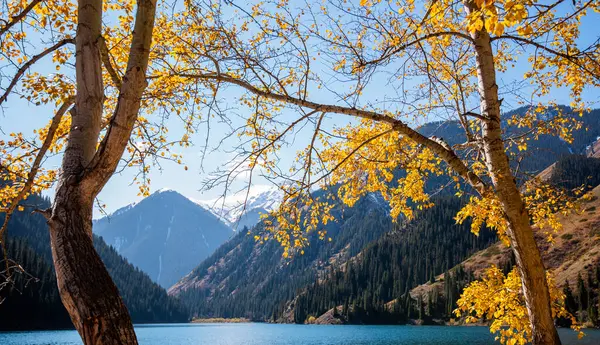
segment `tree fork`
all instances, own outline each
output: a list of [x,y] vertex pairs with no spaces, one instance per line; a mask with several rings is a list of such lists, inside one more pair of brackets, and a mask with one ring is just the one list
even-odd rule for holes
[[75,108],[71,110],[72,121],[67,144],[62,161],[62,171],[60,175],[49,221],[52,255],[56,273],[59,292],[63,303],[83,341],[87,345],[138,344],[129,314],[109,274],[93,246],[92,225],[93,201],[97,193],[81,182],[95,153],[99,135],[103,109],[104,96],[99,41],[102,25],[102,0],[80,0],[78,4],[78,23],[76,41],[76,94]]

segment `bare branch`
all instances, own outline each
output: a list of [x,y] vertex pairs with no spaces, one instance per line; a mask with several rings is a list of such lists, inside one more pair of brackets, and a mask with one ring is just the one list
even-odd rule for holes
[[461,115],[466,116],[468,116],[476,118],[483,121],[487,121],[490,120],[486,117],[482,115],[472,112],[465,112],[465,113]]
[[225,82],[237,85],[255,94],[263,97],[269,99],[299,106],[321,112],[330,113],[334,113],[372,120],[378,122],[387,123],[392,126],[395,131],[430,149],[452,167],[461,177],[481,194],[487,194],[488,191],[485,183],[476,174],[472,172],[456,154],[456,153],[437,142],[425,136],[413,129],[403,122],[391,116],[371,111],[334,105],[321,104],[298,98],[287,95],[278,94],[267,90],[259,89],[247,82],[224,74],[220,75],[211,73],[207,74],[179,74],[179,76],[190,78],[197,78]]
[[106,41],[102,35],[99,39],[100,52],[102,61],[116,87],[120,89],[122,85],[122,81],[120,76],[116,69],[114,68],[112,64],[109,50],[106,43]]
[[473,41],[471,37],[466,34],[460,32],[452,31],[446,32],[436,32],[417,38],[414,40],[401,45],[392,50],[378,58],[370,61],[362,62],[361,65],[364,66],[378,64],[398,53],[406,49],[423,41],[425,41],[431,38],[443,36],[456,36],[464,39],[472,43]]
[[[561,52],[547,46],[526,38],[510,35],[503,35],[489,39],[492,41],[500,39],[507,39],[527,45],[530,45],[554,55],[565,59],[577,66],[582,70],[599,80],[600,80],[600,75],[592,69],[586,66],[586,61],[583,60],[584,55],[580,53],[574,55],[566,53]],[[587,61],[598,65],[598,62],[593,59],[590,59]]]
[[578,58],[578,56],[560,52],[544,45],[536,42],[532,40],[522,37],[510,35],[503,35],[490,38],[490,41],[493,41],[503,39],[508,39],[534,46],[538,48],[546,51],[569,60],[573,59]]
[[51,219],[52,211],[50,208],[46,209],[37,209],[37,208],[33,210],[32,213],[37,213],[43,216],[46,220],[50,220]]

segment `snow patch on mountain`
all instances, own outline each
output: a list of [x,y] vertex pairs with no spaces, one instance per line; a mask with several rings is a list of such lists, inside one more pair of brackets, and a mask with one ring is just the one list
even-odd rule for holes
[[156,281],[159,282],[160,282],[161,275],[162,271],[162,255],[159,255],[158,259],[159,259],[158,275]]
[[138,203],[134,202],[118,209],[112,213],[106,216],[108,217],[108,218],[117,216],[125,213],[134,207]]
[[119,237],[115,237],[115,240],[113,245],[114,247],[117,252],[120,252],[121,247],[127,244],[127,238],[118,236]]
[[229,224],[234,225],[243,215],[255,210],[260,210],[263,212],[268,212],[275,209],[280,205],[283,196],[281,191],[276,186],[260,185],[254,185],[249,190],[245,189],[231,195],[209,200],[197,200],[194,202],[207,209],[215,215]]
[[165,242],[166,245],[166,243],[169,239],[171,235],[171,231],[174,218],[174,215],[172,215],[169,222],[169,225],[167,229],[167,234]]
[[204,235],[205,234],[202,234],[202,238],[204,242],[204,244],[205,244],[207,248],[211,248],[210,247]]
[[163,193],[167,193],[172,192],[179,193],[175,190],[170,188],[161,188],[157,190],[153,193],[153,195],[157,195]]

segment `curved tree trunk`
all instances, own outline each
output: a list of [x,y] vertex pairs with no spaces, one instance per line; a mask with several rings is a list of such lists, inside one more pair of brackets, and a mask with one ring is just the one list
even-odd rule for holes
[[[510,168],[509,161],[502,138],[500,102],[498,96],[493,53],[489,34],[484,30],[470,34],[474,41],[476,53],[476,63],[479,92],[481,98],[480,109],[481,113],[485,118],[482,136],[487,168],[489,172],[498,197],[502,205],[509,224],[508,234],[515,257],[522,281],[522,286],[531,325],[534,345],[557,345],[561,344],[552,316],[549,289],[547,283],[545,270],[539,249],[534,238],[529,216]],[[471,10],[473,4],[467,4],[467,11]]]
[[59,185],[53,205],[53,215],[49,221],[52,252],[60,296],[65,307],[85,344],[104,345],[137,344],[136,335],[128,312],[111,277],[93,246],[92,239],[92,200],[82,192],[79,184],[65,179]]
[[114,85],[120,88],[118,103],[107,128],[103,140],[99,143],[99,136],[103,114],[104,91],[100,50],[102,42],[102,0],[78,0],[78,21],[76,41],[76,89],[75,106],[71,111],[72,120],[69,135],[62,162],[61,172],[52,209],[47,216],[50,229],[52,253],[60,296],[76,328],[86,345],[137,345],[137,340],[129,314],[110,276],[93,246],[92,225],[93,201],[114,172],[126,147],[139,111],[142,94],[146,86],[146,74],[156,11],[156,0],[138,0],[135,23],[127,67],[122,84],[120,80]]

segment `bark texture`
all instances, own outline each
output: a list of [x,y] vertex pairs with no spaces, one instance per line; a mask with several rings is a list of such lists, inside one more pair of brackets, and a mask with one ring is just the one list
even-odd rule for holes
[[[472,34],[476,52],[476,63],[479,93],[481,98],[480,107],[481,114],[485,117],[482,136],[487,168],[489,172],[497,195],[502,205],[509,224],[508,234],[515,257],[522,281],[525,300],[531,324],[534,345],[556,345],[561,344],[553,319],[545,270],[540,253],[534,238],[529,216],[511,171],[502,136],[500,102],[498,98],[498,87],[496,83],[496,73],[490,36],[483,30]],[[467,4],[467,11],[471,11],[473,5]]]
[[78,4],[78,22],[76,38],[76,99],[75,108],[71,111],[72,121],[67,145],[63,158],[62,170],[65,175],[81,175],[95,153],[101,125],[104,94],[100,54],[98,41],[101,36],[102,22],[102,0],[80,0]]
[[146,75],[156,8],[156,0],[138,0],[133,36],[126,73],[120,86],[118,103],[107,128],[103,141],[99,143],[104,101],[101,50],[103,42],[101,35],[102,23],[102,0],[79,0],[76,45],[76,96],[75,107],[71,110],[72,122],[56,193],[49,217],[51,245],[60,296],[76,328],[86,345],[136,345],[137,340],[129,314],[110,276],[93,246],[92,239],[92,223],[93,203],[95,198],[113,174],[126,147],[139,111],[142,94],[146,86]]
[[92,202],[86,192],[81,190],[81,186],[76,179],[62,179],[57,191],[53,206],[53,214],[50,222],[50,231],[53,257],[61,299],[85,345],[138,344],[129,314],[114,284],[103,263],[95,250],[90,236],[92,229]]

